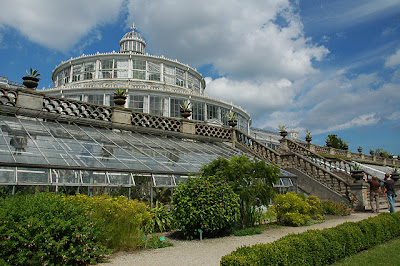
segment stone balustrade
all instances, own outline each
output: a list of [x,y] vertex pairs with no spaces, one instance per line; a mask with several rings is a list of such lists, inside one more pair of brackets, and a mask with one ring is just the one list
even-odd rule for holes
[[308,150],[321,154],[331,155],[340,157],[345,158],[351,160],[363,160],[368,161],[375,162],[386,165],[400,166],[400,158],[396,159],[391,159],[378,156],[367,155],[362,153],[357,153],[346,150],[336,149],[331,147],[321,146],[309,143],[304,143],[296,142],[297,144],[302,146],[307,147]]

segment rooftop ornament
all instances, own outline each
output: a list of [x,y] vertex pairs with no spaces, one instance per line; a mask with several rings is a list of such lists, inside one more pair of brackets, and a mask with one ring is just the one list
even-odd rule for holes
[[233,127],[232,128],[236,126],[237,125],[237,121],[235,116],[235,112],[231,110],[228,114],[228,118],[229,118],[228,122],[229,126]]
[[35,89],[38,85],[38,81],[39,83],[40,78],[37,77],[41,75],[40,72],[39,74],[37,69],[34,69],[30,68],[30,71],[26,70],[27,76],[22,77],[23,81],[24,79],[23,84],[24,86],[30,89]]
[[279,131],[281,136],[284,138],[286,137],[288,133],[286,129],[286,126],[284,125],[279,125],[278,127],[278,131]]

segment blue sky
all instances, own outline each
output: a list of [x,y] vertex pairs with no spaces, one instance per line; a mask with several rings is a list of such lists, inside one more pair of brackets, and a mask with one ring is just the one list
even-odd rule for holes
[[0,75],[19,82],[27,69],[36,67],[42,74],[41,87],[52,87],[51,72],[61,61],[84,54],[102,52],[119,51],[119,40],[134,22],[147,43],[146,52],[155,55],[162,55],[197,68],[207,80],[206,93],[210,96],[232,102],[248,111],[252,115],[253,127],[275,129],[279,124],[298,130],[303,139],[305,130],[311,130],[314,143],[323,145],[328,134],[335,134],[349,142],[350,150],[354,151],[361,145],[367,154],[369,149],[382,148],[395,154],[400,154],[400,0],[335,0],[292,1],[282,0],[241,1],[237,0],[206,0],[202,1],[180,0],[113,0],[68,0],[52,1],[2,0],[0,16]]

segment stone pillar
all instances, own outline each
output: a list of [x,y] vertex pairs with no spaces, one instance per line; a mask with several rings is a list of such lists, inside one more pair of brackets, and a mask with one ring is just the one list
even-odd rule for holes
[[352,152],[348,150],[346,152],[346,156],[347,158],[351,158],[352,154]]
[[311,152],[315,152],[315,145],[310,143],[308,143],[308,147],[307,147]]
[[366,182],[362,181],[351,184],[350,185],[350,192],[354,194],[358,201],[358,202],[354,204],[353,208],[357,211],[365,211],[369,203],[368,198],[368,193],[369,187]]
[[329,155],[335,155],[335,149],[331,147],[329,147]]
[[189,134],[193,134],[193,136],[196,132],[195,127],[195,123],[197,122],[192,122],[194,121],[186,119],[182,119],[181,122],[181,132],[184,133]]
[[115,107],[114,106],[112,115],[111,117],[111,121],[115,123],[126,124],[131,124],[131,117],[132,115],[130,110],[117,107]]
[[232,130],[232,134],[231,138],[232,144],[232,148],[235,148],[235,145],[237,141],[236,136],[236,129],[234,128],[230,129]]
[[16,104],[17,107],[27,108],[28,109],[39,110],[41,111],[43,107],[43,100],[44,96],[40,94],[35,94],[27,93],[22,91],[18,91],[18,96]]
[[282,138],[279,140],[280,144],[280,149],[285,151],[289,151],[288,144],[287,145],[287,140],[286,138]]

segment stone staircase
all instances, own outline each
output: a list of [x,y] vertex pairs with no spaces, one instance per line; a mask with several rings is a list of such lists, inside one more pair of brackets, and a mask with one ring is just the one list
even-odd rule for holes
[[290,141],[288,142],[291,146],[293,150],[284,149],[278,150],[271,149],[239,130],[235,130],[233,136],[235,139],[234,143],[235,147],[251,154],[259,159],[278,165],[281,168],[297,176],[298,180],[298,186],[304,191],[325,200],[330,198],[336,201],[352,202],[354,204],[358,204],[358,199],[351,191],[350,187],[351,177],[339,170],[333,172],[336,166],[314,153],[312,153]]

